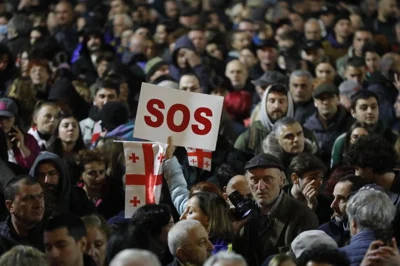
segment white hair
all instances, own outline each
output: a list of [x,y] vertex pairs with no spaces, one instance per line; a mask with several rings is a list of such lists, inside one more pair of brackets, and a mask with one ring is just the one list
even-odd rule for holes
[[311,86],[313,82],[313,78],[309,71],[305,70],[296,70],[292,72],[290,76],[290,85],[295,76],[296,77],[304,77],[308,79],[309,86],[310,84]]
[[168,234],[168,246],[170,251],[172,255],[176,257],[176,253],[177,249],[183,246],[188,239],[189,237],[189,232],[193,229],[198,227],[202,227],[202,225],[199,221],[195,220],[182,220],[175,224],[170,230]]
[[221,251],[211,257],[205,262],[203,266],[213,266],[218,264],[216,263],[220,263],[219,265],[223,265],[222,262],[226,262],[233,263],[228,265],[244,266],[248,266],[246,262],[242,256],[232,252]]
[[133,28],[133,22],[130,16],[124,13],[122,14],[116,14],[113,19],[113,20],[117,20],[116,19],[121,17],[124,23],[125,29],[129,29]]
[[347,204],[346,210],[349,220],[349,221],[354,220],[360,230],[370,229],[373,230],[381,230],[390,227],[396,213],[396,209],[394,205],[387,194],[377,190],[365,189],[358,192],[351,198]]
[[161,266],[161,264],[156,256],[152,253],[150,251],[137,249],[125,249],[117,254],[112,260],[110,263],[110,266]]

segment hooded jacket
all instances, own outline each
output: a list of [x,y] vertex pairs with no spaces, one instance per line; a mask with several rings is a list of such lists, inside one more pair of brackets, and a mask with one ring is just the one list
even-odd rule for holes
[[177,59],[178,51],[183,48],[186,48],[190,50],[195,51],[195,47],[187,35],[184,35],[175,42],[175,46],[171,58],[171,63],[169,66],[170,75],[177,81],[179,81],[181,77],[185,74],[195,74],[198,78],[200,80],[200,84],[203,90],[203,91],[207,91],[209,82],[209,76],[202,63],[190,69],[182,69],[178,67]]
[[54,163],[57,169],[60,174],[59,179],[59,200],[56,209],[61,214],[66,214],[73,213],[78,216],[82,216],[94,212],[95,208],[93,204],[88,199],[84,190],[73,185],[72,187],[69,174],[66,164],[58,155],[50,152],[42,152],[36,159],[31,168],[29,174],[35,178],[37,178],[37,171],[39,164],[44,162],[49,161]]
[[[266,104],[267,97],[270,91],[271,87],[270,85],[265,91],[262,98],[261,105],[261,109],[258,116],[259,120],[253,122],[247,130],[238,137],[236,141],[234,146],[235,148],[255,155],[263,152],[262,147],[262,142],[272,130],[274,124],[270,118],[267,113]],[[294,106],[292,97],[289,91],[287,92],[288,102],[288,108],[286,116],[293,117],[294,113]]]

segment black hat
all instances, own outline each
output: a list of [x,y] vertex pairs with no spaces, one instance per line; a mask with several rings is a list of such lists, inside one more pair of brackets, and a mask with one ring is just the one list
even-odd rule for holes
[[323,47],[322,42],[317,40],[307,40],[304,44],[303,50],[307,51],[315,49],[322,49]]
[[129,116],[129,111],[127,107],[124,103],[120,102],[107,102],[102,108],[99,113],[99,120],[101,120],[102,126],[102,127],[106,128],[109,132],[113,130],[119,126],[124,124],[128,122]]
[[347,20],[351,22],[350,17],[350,13],[346,11],[341,11],[340,13],[336,14],[334,24],[332,25],[336,25],[340,20]]
[[261,49],[269,47],[272,48],[277,48],[277,44],[275,40],[271,39],[267,39],[265,40],[261,40],[255,45],[256,47],[256,49]]
[[273,84],[287,84],[287,77],[281,73],[276,71],[266,71],[260,78],[252,81],[252,83],[256,86],[267,86]]
[[325,83],[318,85],[315,89],[313,93],[313,97],[315,98],[319,98],[321,95],[326,94],[332,94],[339,95],[339,89],[335,85],[328,83]]
[[335,5],[331,4],[327,4],[321,8],[320,15],[337,14],[338,11]]
[[181,10],[180,16],[187,17],[193,16],[196,15],[200,15],[199,11],[197,9],[189,7],[186,7]]
[[264,153],[255,156],[249,161],[247,162],[245,166],[245,170],[248,170],[256,168],[277,168],[283,171],[285,171],[285,169],[280,159],[270,154]]

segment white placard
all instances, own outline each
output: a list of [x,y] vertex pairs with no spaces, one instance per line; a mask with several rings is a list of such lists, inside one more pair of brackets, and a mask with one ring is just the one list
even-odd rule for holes
[[168,136],[172,136],[174,144],[177,146],[191,147],[200,149],[215,150],[223,104],[223,97],[183,91],[158,86],[146,83],[142,84],[137,113],[135,122],[134,137],[163,143],[167,143]]

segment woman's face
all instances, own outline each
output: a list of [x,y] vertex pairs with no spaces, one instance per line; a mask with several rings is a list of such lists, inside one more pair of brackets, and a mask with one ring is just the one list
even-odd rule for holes
[[55,130],[58,123],[59,115],[59,109],[53,106],[45,105],[38,111],[36,116],[34,117],[34,121],[37,127],[38,131],[44,134],[53,134]]
[[198,221],[203,224],[203,226],[207,228],[209,224],[209,217],[200,209],[198,199],[196,196],[192,196],[189,200],[187,204],[187,206],[183,214],[181,215],[180,220],[189,219],[197,220]]
[[2,128],[5,134],[11,133],[10,132],[13,126],[15,121],[15,117],[10,117],[0,116],[0,128]]
[[350,143],[353,144],[361,137],[364,136],[369,135],[368,131],[364,128],[360,127],[356,127],[351,133],[350,138]]
[[58,135],[62,142],[69,143],[75,143],[77,140],[79,136],[79,128],[78,121],[74,118],[72,117],[68,117],[70,118],[65,118],[60,122],[58,130]]
[[21,72],[26,74],[28,70],[29,59],[29,55],[27,51],[26,51],[22,52],[22,53],[20,57],[20,66]]
[[328,63],[322,63],[318,64],[315,70],[316,74],[316,77],[326,82],[333,82],[336,73],[334,68]]
[[168,224],[165,225],[162,229],[159,239],[160,243],[166,246],[168,245],[168,234],[170,230],[174,224],[174,221],[172,216],[170,216],[170,220],[169,220]]
[[104,184],[105,183],[106,167],[105,163],[102,161],[92,161],[94,162],[89,162],[84,165],[84,170],[81,177],[84,184],[86,190],[99,191],[100,191]]
[[29,74],[33,84],[36,85],[46,85],[48,80],[50,76],[46,69],[45,68],[41,66],[36,65],[32,67]]
[[95,262],[97,266],[103,266],[105,261],[106,252],[107,240],[106,236],[102,231],[95,227],[90,227],[88,228],[87,229],[87,253],[92,257]]

